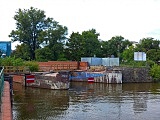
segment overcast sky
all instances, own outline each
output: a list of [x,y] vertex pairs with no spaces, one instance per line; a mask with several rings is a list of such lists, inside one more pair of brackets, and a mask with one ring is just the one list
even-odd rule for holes
[[15,25],[15,21],[13,18],[16,12],[19,8],[24,9],[29,9],[31,6],[39,9],[44,10],[47,17],[51,17],[62,25],[67,27],[69,35],[73,32],[80,32],[88,30],[94,28],[100,35],[99,39],[105,40],[109,40],[111,37],[115,36],[120,35],[127,39],[131,41],[138,41],[143,38],[152,37],[160,40],[160,0],[0,0],[0,20],[1,24],[0,29],[0,41],[8,41],[12,40],[7,36],[10,34],[11,30],[15,30],[16,26]]

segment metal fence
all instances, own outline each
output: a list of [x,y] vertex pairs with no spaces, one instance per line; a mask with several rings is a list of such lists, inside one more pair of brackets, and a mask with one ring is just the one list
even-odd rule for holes
[[119,66],[119,58],[102,58],[102,65],[105,66]]
[[4,75],[3,70],[4,72],[4,67],[0,67],[0,104],[1,102],[3,92],[4,82]]
[[119,66],[119,58],[104,58],[90,57],[84,57],[80,59],[82,60],[80,61],[84,62],[88,62],[90,66],[101,66],[99,65],[108,66]]

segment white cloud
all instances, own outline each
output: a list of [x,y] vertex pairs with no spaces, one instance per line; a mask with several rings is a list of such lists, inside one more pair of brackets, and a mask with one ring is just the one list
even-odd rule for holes
[[145,37],[152,37],[156,39],[160,39],[160,36],[156,35],[158,34],[160,29],[160,17],[159,13],[160,9],[160,0],[0,0],[1,4],[0,5],[0,11],[1,17],[0,40],[10,40],[8,36],[11,30],[15,29],[15,22],[13,18],[16,12],[19,8],[24,9],[28,9],[32,6],[39,9],[44,10],[46,13],[47,17],[52,17],[61,24],[68,27],[69,33],[70,35],[73,31],[76,32],[81,32],[85,30],[92,29],[92,28],[96,29],[98,33],[101,33],[99,38],[103,40],[107,40],[116,35],[121,35],[125,38],[131,40],[139,41],[141,39]]

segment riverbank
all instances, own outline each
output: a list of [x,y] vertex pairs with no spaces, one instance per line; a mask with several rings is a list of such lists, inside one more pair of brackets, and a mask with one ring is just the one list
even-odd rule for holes
[[[118,67],[106,68],[106,70],[103,66],[103,68],[98,66],[99,67],[94,66],[94,70],[92,66],[89,70],[85,71],[78,71],[74,70],[76,71],[70,71],[71,75],[70,79],[72,79],[74,81],[87,81],[87,76],[92,76],[96,79],[93,81],[98,82],[99,82],[103,81],[103,77],[104,78],[108,75],[104,74],[107,73],[111,74],[111,77],[109,78],[112,78],[112,76],[117,76],[115,77],[121,78],[121,82],[119,83],[141,83],[150,82],[154,82],[152,77],[149,74],[149,68],[141,68],[125,67]],[[24,80],[24,76],[20,75],[15,75],[14,74],[13,79],[14,82],[23,83]],[[120,71],[118,72],[122,74],[122,77],[117,74],[114,73],[117,73],[113,71]],[[104,83],[108,83],[107,82],[104,82]],[[36,79],[38,78],[36,77],[35,77]],[[109,83],[111,83],[112,82],[108,82]],[[34,72],[33,74],[35,74]],[[48,81],[47,82],[48,84]]]

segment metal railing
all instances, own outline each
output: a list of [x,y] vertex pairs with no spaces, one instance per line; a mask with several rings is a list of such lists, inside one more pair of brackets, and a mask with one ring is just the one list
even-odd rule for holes
[[4,85],[4,67],[0,67],[0,105],[1,103],[2,97]]

